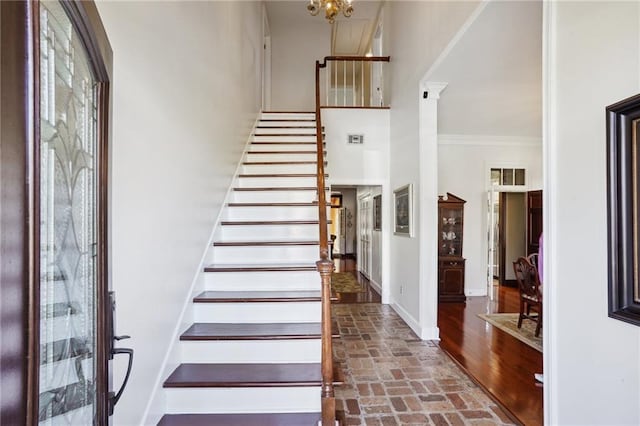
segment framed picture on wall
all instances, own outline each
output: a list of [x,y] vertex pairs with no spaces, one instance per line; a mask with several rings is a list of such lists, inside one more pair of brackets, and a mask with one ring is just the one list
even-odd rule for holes
[[608,284],[609,308],[609,316],[616,319],[640,326],[640,94],[606,107],[607,123],[607,176],[608,198],[608,258],[609,280]]
[[395,190],[394,193],[394,234],[402,236],[412,237],[413,229],[413,211],[412,188],[412,184],[408,184]]
[[382,212],[381,207],[381,195],[377,195],[373,197],[373,231],[381,231]]

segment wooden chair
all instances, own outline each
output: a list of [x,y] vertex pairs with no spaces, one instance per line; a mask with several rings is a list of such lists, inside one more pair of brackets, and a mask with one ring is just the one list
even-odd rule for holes
[[[520,294],[520,313],[518,323],[518,328],[521,328],[523,319],[529,319],[536,322],[535,336],[538,337],[542,326],[542,294],[536,266],[530,262],[526,257],[519,257],[513,264],[514,271],[518,285]],[[533,310],[535,314],[532,314],[532,308]]]

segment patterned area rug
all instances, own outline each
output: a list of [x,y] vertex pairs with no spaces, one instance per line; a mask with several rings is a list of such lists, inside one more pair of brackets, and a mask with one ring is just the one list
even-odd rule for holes
[[365,292],[365,289],[359,284],[357,280],[352,273],[348,272],[338,272],[332,274],[332,281],[331,285],[334,292],[339,293],[356,293]]
[[526,344],[543,353],[542,337],[543,331],[542,329],[539,337],[535,337],[535,331],[536,323],[530,320],[523,320],[522,327],[518,330],[517,325],[519,314],[517,313],[503,313],[499,314],[478,314],[479,317],[491,324],[516,338]]

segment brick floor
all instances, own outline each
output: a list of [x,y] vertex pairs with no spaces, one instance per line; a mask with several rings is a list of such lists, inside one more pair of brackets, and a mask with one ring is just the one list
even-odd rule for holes
[[420,426],[429,425],[446,426],[469,425],[512,425],[509,419],[499,407],[459,369],[435,343],[430,341],[421,341],[389,306],[377,304],[339,304],[333,306],[333,314],[340,330],[341,338],[334,341],[335,360],[343,366],[345,385],[335,389],[338,414],[344,425],[407,425]]

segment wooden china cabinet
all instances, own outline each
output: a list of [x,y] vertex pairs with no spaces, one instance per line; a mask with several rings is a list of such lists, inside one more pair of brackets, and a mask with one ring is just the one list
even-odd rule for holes
[[446,197],[440,196],[438,202],[438,290],[439,302],[462,302],[466,300],[464,291],[465,271],[465,260],[462,256],[463,241],[464,205],[466,201],[448,192]]

